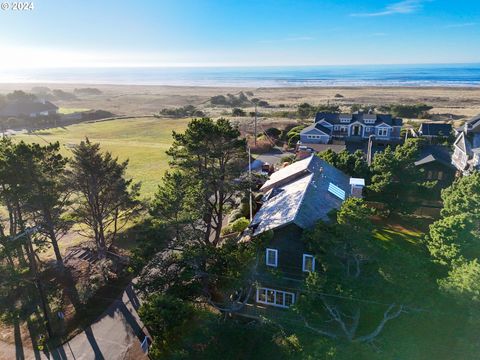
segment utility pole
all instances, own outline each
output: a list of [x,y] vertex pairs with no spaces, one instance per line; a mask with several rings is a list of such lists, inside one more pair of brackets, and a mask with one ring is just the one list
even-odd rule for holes
[[252,179],[251,172],[251,152],[250,147],[248,147],[249,167],[249,208],[250,222],[252,222],[253,218],[253,211],[252,194],[251,183]]
[[254,141],[255,147],[257,144],[257,102],[254,102],[255,106],[255,112],[254,129]]

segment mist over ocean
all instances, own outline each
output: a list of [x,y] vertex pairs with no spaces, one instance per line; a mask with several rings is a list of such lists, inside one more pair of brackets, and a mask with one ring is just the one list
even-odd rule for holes
[[480,86],[480,64],[436,64],[434,65],[369,65],[347,66],[313,66],[279,67],[227,67],[167,68],[158,67],[98,68],[23,69],[19,70],[0,69],[0,83],[67,83],[137,85],[211,86],[238,87],[285,87],[332,86],[446,86],[461,87]]

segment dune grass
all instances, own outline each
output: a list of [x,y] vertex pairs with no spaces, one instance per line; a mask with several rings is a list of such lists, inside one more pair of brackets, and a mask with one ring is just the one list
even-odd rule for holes
[[142,197],[149,197],[153,195],[160,181],[163,174],[168,167],[168,159],[165,153],[172,143],[172,131],[183,131],[188,123],[189,119],[165,119],[153,118],[144,118],[124,119],[100,122],[75,124],[70,126],[39,131],[31,134],[18,135],[13,138],[19,141],[23,140],[26,142],[43,144],[58,141],[62,144],[62,155],[71,156],[71,147],[87,137],[93,142],[99,142],[103,150],[109,151],[121,161],[129,159],[129,164],[127,172],[127,176],[142,182]]

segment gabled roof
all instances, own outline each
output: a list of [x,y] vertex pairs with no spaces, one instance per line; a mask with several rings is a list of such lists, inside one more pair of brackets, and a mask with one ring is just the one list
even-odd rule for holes
[[449,151],[449,149],[444,146],[438,145],[426,145],[422,147],[418,159],[414,164],[417,166],[421,166],[433,162],[437,162],[448,167],[454,167],[451,163],[451,154]]
[[298,161],[279,170],[271,174],[270,178],[266,181],[260,189],[260,191],[265,192],[276,186],[279,187],[280,183],[284,183],[292,180],[301,176],[307,172],[311,166],[312,157],[308,157],[308,158]]
[[52,103],[48,101],[42,102],[37,102],[33,101],[29,102],[23,101],[13,101],[8,103],[0,109],[0,116],[27,116],[33,113],[41,113],[41,112],[57,110],[59,108]]
[[465,133],[463,132],[461,132],[457,138],[454,143],[454,146],[461,150],[462,152],[467,153],[469,149],[469,144],[466,138],[465,137]]
[[419,131],[422,135],[427,136],[449,136],[452,130],[452,125],[450,124],[437,123],[429,122],[425,122],[420,125]]
[[[328,220],[328,213],[333,209],[339,208],[343,202],[340,198],[328,191],[329,185],[333,184],[343,190],[348,197],[350,193],[349,177],[337,169],[316,156],[312,156],[297,163],[303,163],[290,171],[296,171],[300,175],[271,189],[265,196],[265,200],[261,208],[255,216],[250,226],[254,229],[254,235],[293,223],[303,229],[311,227],[319,220]],[[295,165],[295,163],[283,169],[284,170]],[[286,178],[285,173],[281,176]]]
[[328,128],[327,127],[322,125],[319,123],[315,123],[313,124],[308,126],[301,131],[301,134],[304,134],[309,132],[313,130],[317,130],[325,134],[326,135],[330,135],[332,131]]
[[465,125],[469,132],[470,131],[476,131],[480,130],[480,114],[467,121]]
[[365,114],[361,112],[357,112],[352,114],[344,114],[332,113],[320,112],[316,114],[315,120],[315,124],[323,120],[324,120],[332,124],[337,124],[341,123],[339,118],[348,118],[350,119],[349,123],[353,123],[357,121],[363,124],[365,123],[365,120],[375,120],[375,125],[379,124],[384,123],[391,126],[402,126],[403,122],[402,118],[395,118],[390,114]]

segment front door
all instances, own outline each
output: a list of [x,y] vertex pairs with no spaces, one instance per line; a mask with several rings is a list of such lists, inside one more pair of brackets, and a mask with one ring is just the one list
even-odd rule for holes
[[351,135],[356,136],[360,136],[361,134],[361,127],[360,125],[356,125],[354,126],[353,127],[353,134]]

